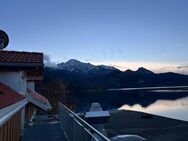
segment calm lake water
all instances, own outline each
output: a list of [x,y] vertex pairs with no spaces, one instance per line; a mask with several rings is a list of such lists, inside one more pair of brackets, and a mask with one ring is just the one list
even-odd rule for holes
[[[172,118],[181,120],[188,121],[188,96],[185,96],[185,97],[174,99],[176,100],[160,100],[160,99],[150,105],[143,107],[139,104],[135,104],[131,106],[127,104],[125,104],[118,109],[121,110],[123,109],[126,110],[139,111],[143,112],[148,113],[159,115]],[[173,94],[177,95],[181,95],[183,93],[187,93],[188,95],[188,91],[187,89],[183,90],[182,89],[179,89],[175,90],[152,90],[148,92],[160,93],[166,95],[164,94],[169,94],[173,95]]]
[[98,100],[102,106],[102,108],[105,110],[119,109],[138,111],[154,114],[172,118],[181,120],[188,121],[188,88],[183,88],[179,89],[173,89],[151,90],[138,90],[132,91],[134,90],[128,91],[120,90],[103,92],[101,93],[85,93],[78,97],[79,101],[77,104],[77,112],[83,112],[89,109],[90,105],[94,100],[93,99]]
[[188,121],[188,95],[187,97],[178,99],[176,100],[158,100],[154,103],[150,105],[147,107],[142,107],[141,105],[137,104],[130,106],[126,104],[120,107],[119,109],[129,110],[138,111],[154,114],[163,116],[172,118],[177,119]]

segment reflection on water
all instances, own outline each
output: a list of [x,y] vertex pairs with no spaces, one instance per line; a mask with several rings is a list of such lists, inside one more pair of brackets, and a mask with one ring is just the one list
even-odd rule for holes
[[[155,114],[169,117],[177,119],[184,120],[188,121],[188,88],[179,88],[173,87],[164,89],[156,89],[156,86],[155,89],[151,88],[147,88],[137,89],[136,90],[132,89],[131,90],[126,88],[126,90],[124,89],[110,91],[100,92],[84,93],[81,95],[75,93],[71,96],[74,97],[74,103],[76,103],[76,107],[75,112],[84,112],[88,110],[92,102],[96,101],[97,100],[101,105],[104,110],[115,110],[121,107],[120,109],[124,109],[140,111]],[[75,100],[76,96],[78,98]]]
[[143,107],[139,104],[136,104],[132,106],[130,106],[126,104],[119,108],[120,109],[128,110],[139,111],[154,114],[168,117],[183,120],[188,121],[188,95],[187,97],[178,99],[176,100],[158,100],[154,103],[150,105],[147,107]]
[[166,93],[175,93],[188,92],[187,88],[186,90],[151,90],[148,92],[153,92]]

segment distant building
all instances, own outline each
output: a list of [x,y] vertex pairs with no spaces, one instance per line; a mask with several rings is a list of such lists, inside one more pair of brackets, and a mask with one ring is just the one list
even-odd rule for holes
[[36,113],[37,109],[47,110],[51,109],[50,104],[46,98],[36,92],[35,91],[35,82],[43,80],[43,54],[41,53],[28,52],[8,51],[0,51],[0,141],[9,141],[13,140],[15,141],[19,141],[22,134],[23,134],[23,130],[29,123],[33,118]]

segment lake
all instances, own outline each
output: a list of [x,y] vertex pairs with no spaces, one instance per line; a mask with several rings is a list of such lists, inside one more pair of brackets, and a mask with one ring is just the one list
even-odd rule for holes
[[79,112],[84,112],[88,110],[92,102],[97,101],[101,104],[103,109],[106,110],[122,110],[120,109],[138,111],[154,114],[172,118],[181,120],[188,121],[188,88],[175,88],[177,89],[172,89],[144,90],[130,90],[132,91],[120,90],[110,91],[95,93],[85,93],[78,97],[77,107],[76,111]]
[[123,110],[121,109],[128,110],[139,111],[149,113],[163,116],[172,118],[181,120],[188,121],[188,95],[187,97],[178,99],[176,100],[158,100],[154,103],[146,107],[142,107],[141,105],[137,104],[130,106],[126,104],[120,107],[119,110]]

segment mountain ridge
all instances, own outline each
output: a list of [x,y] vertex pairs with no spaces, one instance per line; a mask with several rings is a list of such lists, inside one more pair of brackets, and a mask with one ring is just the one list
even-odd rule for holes
[[62,83],[68,86],[68,90],[73,91],[78,91],[76,92],[91,90],[106,90],[112,88],[119,88],[140,87],[151,87],[172,86],[188,86],[188,75],[179,74],[170,72],[166,73],[158,73],[160,74],[152,73],[140,73],[137,71],[124,71],[126,72],[118,71],[114,71],[106,73],[102,72],[83,74],[85,73],[76,72],[72,72],[64,70],[47,68],[44,68],[44,83],[49,83],[49,85],[53,85],[50,83],[55,82]]
[[[76,59],[72,59],[68,60],[69,61],[59,63],[52,67],[52,66],[45,65],[45,67],[51,67],[55,69],[58,69],[67,71],[80,73],[87,74],[94,71],[94,70],[103,71],[99,69],[101,69],[106,70],[106,72],[116,71],[127,72],[131,73],[132,72],[143,73],[147,73],[151,75],[157,72],[152,72],[152,71],[147,69],[143,67],[140,67],[136,70],[135,71],[128,69],[124,71],[121,70],[116,67],[107,65],[102,65],[104,64],[98,65],[92,65],[94,64],[87,62],[89,63],[82,62]],[[170,73],[168,72],[176,73],[180,74],[187,75],[186,73],[176,72],[171,71],[167,71],[165,72],[158,72],[161,73]],[[179,68],[186,67],[187,69],[187,66],[178,66],[180,67],[176,67]]]
[[98,72],[102,73],[102,71],[106,73],[116,70],[118,70],[117,68],[109,66],[103,65],[94,65],[90,63],[86,63],[79,61],[75,59],[71,59],[66,62],[64,62],[57,64],[57,69],[73,72],[76,72],[84,74],[95,73],[100,73]]

